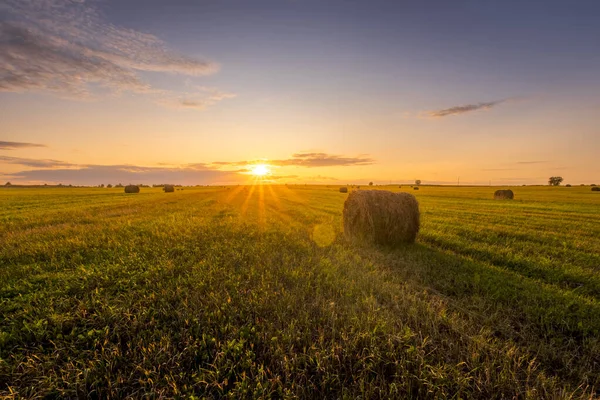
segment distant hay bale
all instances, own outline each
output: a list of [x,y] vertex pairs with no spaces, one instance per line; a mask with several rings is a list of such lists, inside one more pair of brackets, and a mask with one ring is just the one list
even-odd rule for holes
[[514,194],[512,190],[497,190],[494,194],[494,199],[497,200],[514,199]]
[[419,187],[414,187],[413,190],[419,190]]
[[348,193],[348,188],[346,187],[340,187],[339,190],[340,193]]
[[572,187],[572,185],[571,184],[567,184],[564,186],[568,187]]
[[175,188],[174,185],[166,185],[163,187],[163,191],[166,193],[168,193],[175,192]]
[[595,186],[591,188],[591,191],[600,191],[600,187],[599,186]]
[[351,192],[345,202],[343,211],[344,233],[348,239],[387,245],[396,245],[402,243],[413,243],[419,230],[420,220],[419,206],[415,197],[408,193],[402,193],[379,190],[363,190]]
[[125,193],[138,193],[140,192],[140,188],[136,185],[126,185],[124,191],[125,189]]

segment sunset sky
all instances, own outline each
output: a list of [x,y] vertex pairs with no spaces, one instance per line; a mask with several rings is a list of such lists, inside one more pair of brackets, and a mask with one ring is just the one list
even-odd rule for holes
[[600,1],[481,1],[273,0],[1,0],[0,5],[0,182],[65,184],[136,183],[220,184],[248,182],[253,163],[271,165],[266,181],[284,183],[410,182],[419,179],[426,183],[471,184],[543,184],[550,175],[563,175],[566,184],[600,183]]

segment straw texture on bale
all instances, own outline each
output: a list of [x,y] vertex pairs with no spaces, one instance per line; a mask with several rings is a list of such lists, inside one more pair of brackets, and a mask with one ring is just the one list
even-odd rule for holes
[[134,185],[126,185],[124,191],[125,189],[125,193],[138,193],[140,192],[140,188],[138,186]]
[[348,188],[346,187],[340,187],[339,190],[340,193],[348,193]]
[[494,194],[494,199],[497,200],[512,199],[514,198],[514,194],[512,190],[497,190]]
[[402,243],[413,243],[419,230],[420,222],[420,216],[418,202],[413,195],[406,193],[396,193],[379,190],[361,190],[350,193],[344,204],[343,217],[345,235],[347,239],[386,245],[394,245]]
[[166,193],[176,192],[175,191],[175,187],[172,185],[166,185],[163,187],[163,191]]
[[596,186],[595,186],[591,188],[591,191],[600,191],[600,187]]

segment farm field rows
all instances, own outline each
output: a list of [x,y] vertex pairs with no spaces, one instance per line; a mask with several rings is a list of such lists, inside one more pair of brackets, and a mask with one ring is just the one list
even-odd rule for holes
[[0,396],[29,398],[89,396],[95,398],[147,397],[312,398],[592,398],[600,394],[600,194],[587,187],[516,187],[514,201],[493,201],[494,188],[484,187],[374,187],[415,194],[421,206],[421,230],[415,244],[389,248],[348,243],[343,237],[342,210],[346,196],[335,186],[259,185],[191,188],[170,193],[144,187],[140,194],[124,194],[121,189],[87,188],[0,188]]

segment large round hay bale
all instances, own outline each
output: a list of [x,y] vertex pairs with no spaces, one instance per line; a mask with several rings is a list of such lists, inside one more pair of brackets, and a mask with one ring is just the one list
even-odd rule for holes
[[163,187],[163,191],[166,193],[168,193],[175,192],[175,188],[174,185],[166,185]]
[[343,211],[344,233],[348,239],[372,243],[388,245],[394,245],[402,243],[413,243],[419,230],[420,220],[420,214],[417,200],[412,194],[401,192],[394,192],[379,190],[363,190],[351,192],[345,202]]
[[591,188],[591,191],[600,191],[600,187],[599,186],[595,186]]
[[497,200],[514,199],[514,194],[512,190],[508,189],[509,190],[497,190],[494,194],[494,199]]
[[348,188],[346,187],[340,187],[339,190],[340,193],[348,193]]
[[140,188],[136,185],[126,185],[124,191],[125,189],[125,193],[138,193],[140,192]]

